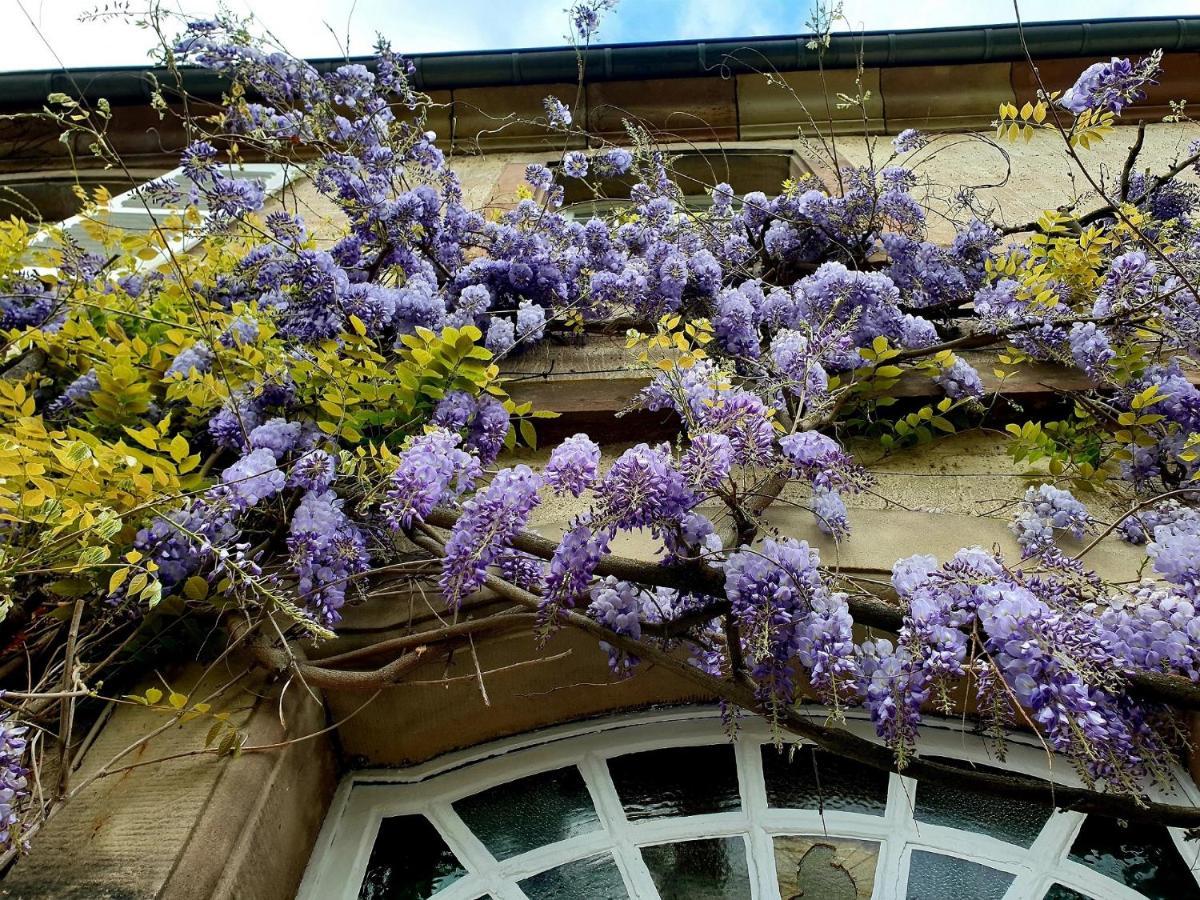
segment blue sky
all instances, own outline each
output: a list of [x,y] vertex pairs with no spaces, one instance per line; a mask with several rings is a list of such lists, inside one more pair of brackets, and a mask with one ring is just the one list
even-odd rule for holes
[[[568,0],[225,0],[234,12],[252,11],[292,53],[307,56],[340,56],[348,34],[350,55],[368,53],[376,33],[385,33],[399,50],[411,53],[554,45],[563,43]],[[80,14],[105,6],[104,0],[0,0],[0,20],[5,23],[0,70],[56,67],[56,57],[69,66],[137,64],[145,60],[152,41],[132,25],[109,21],[80,23]],[[617,42],[750,36],[804,32],[811,0],[623,0],[605,19],[598,40]],[[855,28],[892,29],[1007,22],[1015,20],[1010,0],[843,0],[845,14]],[[1048,0],[1022,0],[1022,16],[1026,21],[1129,16],[1200,14],[1199,0]],[[163,5],[195,15],[211,14],[217,0],[167,0]],[[132,8],[144,7],[146,0],[126,0]]]

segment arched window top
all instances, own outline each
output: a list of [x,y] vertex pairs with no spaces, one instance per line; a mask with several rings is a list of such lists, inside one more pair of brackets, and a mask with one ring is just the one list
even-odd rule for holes
[[[776,749],[761,722],[746,722],[732,743],[718,718],[688,710],[565,726],[459,753],[407,770],[365,771],[347,776],[333,805],[300,894],[303,898],[483,900],[639,897],[687,900],[917,898],[921,900],[1123,898],[1200,898],[1200,850],[1173,828],[1130,826],[1026,801],[1016,801],[871,770],[803,744]],[[932,729],[920,750],[961,764],[1047,775],[1047,762],[1042,751],[1015,738],[1007,762],[990,761],[982,741],[950,729]],[[1180,772],[1174,802],[1198,803],[1196,788]]]

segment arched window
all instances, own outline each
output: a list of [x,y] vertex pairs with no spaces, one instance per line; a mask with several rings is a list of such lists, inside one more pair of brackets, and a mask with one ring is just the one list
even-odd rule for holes
[[[1200,849],[1177,830],[1109,820],[877,772],[801,744],[777,750],[762,722],[747,720],[731,743],[718,717],[680,710],[564,726],[458,753],[407,770],[363,771],[348,776],[334,801],[300,894],[305,898],[336,898],[472,900],[654,898],[685,900],[918,898],[922,900],[1199,898]],[[990,758],[981,739],[950,729],[929,728],[921,752],[963,764],[1045,775],[1050,770],[1043,750],[1015,735],[1004,764]],[[1198,803],[1200,794],[1180,771],[1173,802]],[[1070,780],[1056,759],[1055,778]],[[867,734],[869,724],[859,721],[850,726]]]

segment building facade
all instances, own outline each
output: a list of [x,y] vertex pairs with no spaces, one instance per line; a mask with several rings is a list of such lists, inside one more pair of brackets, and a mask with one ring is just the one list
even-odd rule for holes
[[[0,890],[20,898],[439,898],[445,900],[642,897],[684,898],[1199,897],[1200,850],[1177,829],[1125,826],[1029,801],[998,805],[986,795],[858,767],[828,753],[782,742],[749,719],[731,742],[710,698],[671,673],[645,665],[630,679],[615,678],[591,637],[563,631],[542,644],[526,615],[505,628],[465,636],[449,663],[439,656],[384,692],[307,691],[260,670],[236,706],[253,751],[227,760],[191,753],[204,745],[202,723],[181,723],[138,750],[138,760],[165,759],[101,780],[48,821]],[[1010,160],[973,134],[990,131],[999,104],[1033,97],[1037,87],[1015,27],[838,35],[819,66],[805,36],[590,48],[581,86],[572,50],[548,49],[417,58],[415,83],[439,104],[431,123],[475,207],[500,210],[513,206],[528,163],[556,164],[564,151],[531,125],[547,95],[581,97],[576,112],[594,135],[620,143],[628,120],[643,125],[675,154],[697,204],[721,181],[741,195],[808,174],[833,177],[813,142],[828,142],[837,160],[862,164],[882,137],[910,128],[952,136],[929,166],[976,184],[979,196],[1017,222],[1069,201],[1053,135],[1040,133]],[[963,545],[1016,547],[1005,522],[980,514],[1013,477],[1001,440],[975,434],[945,440],[932,452],[893,455],[876,474],[889,500],[864,497],[854,510],[858,538],[839,546],[784,504],[769,511],[768,523],[808,540],[846,571],[884,578],[897,558],[921,551],[945,558]],[[53,90],[107,97],[114,105],[113,141],[130,165],[126,173],[73,168],[70,148],[39,124],[16,119],[0,128],[0,179],[9,212],[71,221],[76,181],[110,190],[114,222],[135,229],[141,213],[124,193],[173,169],[185,138],[150,108],[145,76],[138,70],[0,75],[9,111],[37,108]],[[672,433],[672,422],[647,412],[618,416],[647,381],[627,365],[623,335],[596,335],[585,347],[543,345],[507,365],[512,397],[561,414],[544,425],[542,443],[587,429],[612,456],[631,444]],[[1200,101],[1200,18],[1029,25],[1025,39],[1043,83],[1062,88],[1095,59],[1164,48],[1166,76],[1143,105],[1147,164],[1163,164],[1200,133],[1188,122],[1162,122],[1174,100]],[[307,648],[314,662],[382,661],[380,645],[419,647],[422,632],[447,624],[435,591],[404,586],[348,610],[337,640]],[[1012,753],[1003,764],[951,720],[922,746],[922,753],[962,765],[1045,775],[1051,765],[1032,736],[1014,735]],[[155,724],[153,711],[124,706],[102,712],[89,734],[81,773],[106,764]],[[258,163],[277,207],[300,212],[319,238],[333,240],[334,211],[300,172]],[[215,689],[249,661],[231,657],[219,669],[181,662],[171,680],[192,695]],[[1135,578],[1141,556],[1127,546],[1108,541],[1095,552],[1096,569],[1113,579]],[[1000,387],[1015,403],[1036,404],[1067,374],[1046,369]],[[531,524],[546,537],[560,536],[576,509],[570,502],[546,502]],[[507,600],[484,591],[460,610],[466,623],[507,609]],[[1136,130],[1124,127],[1094,158],[1119,168]],[[1196,806],[1200,790],[1182,767],[1167,797]],[[215,101],[221,83],[189,74],[188,92]],[[931,239],[948,241],[954,231],[931,214]],[[566,199],[580,217],[597,211],[583,195]],[[652,542],[630,538],[622,550],[646,557]],[[862,105],[840,108],[837,94],[862,94]],[[614,185],[605,202],[617,207],[629,196]],[[546,455],[525,449],[522,459],[536,466]]]

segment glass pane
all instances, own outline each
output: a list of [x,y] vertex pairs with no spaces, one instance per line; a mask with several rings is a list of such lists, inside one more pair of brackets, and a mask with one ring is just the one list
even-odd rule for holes
[[1087,866],[1155,900],[1193,900],[1200,897],[1195,878],[1179,854],[1166,827],[1143,824],[1127,826],[1110,819],[1088,815],[1070,851],[1070,858]]
[[911,856],[907,893],[908,900],[995,900],[1002,900],[1014,876],[1010,874],[970,861],[920,850],[913,850]]
[[384,818],[380,825],[359,893],[360,900],[424,900],[467,874],[430,821],[420,814]]
[[502,860],[547,844],[597,830],[601,827],[583,778],[574,766],[516,780],[455,802],[453,808],[498,860]]
[[739,838],[716,838],[659,845],[642,848],[642,855],[662,900],[741,900],[750,896],[749,878],[744,839]]
[[807,836],[783,836],[774,838],[774,853],[779,890],[782,900],[799,900],[803,898],[820,898],[824,900],[868,900],[872,895],[880,844],[849,839]]
[[883,815],[886,807],[889,775],[885,772],[862,766],[810,746],[778,750],[770,745],[763,745],[762,756],[768,806],[782,808],[835,810]]
[[[1022,847],[1030,847],[1053,811],[1051,805],[1029,800],[1006,798],[999,803],[994,795],[934,781],[920,781],[917,787],[914,814],[916,821],[983,833]],[[973,770],[987,772],[997,772],[989,767],[977,766]],[[964,764],[950,760],[938,759],[941,763],[959,766]]]
[[629,819],[633,820],[665,816],[692,815],[736,810],[741,806],[733,746],[722,744],[710,746],[675,748],[643,752],[610,759],[608,765],[616,788]]
[[1084,894],[1060,884],[1053,884],[1044,896],[1043,900],[1092,900],[1094,899]]
[[620,873],[611,855],[606,854],[572,862],[546,871],[520,882],[519,886],[530,900],[563,900],[567,898],[586,898],[590,900],[627,900],[628,896]]

